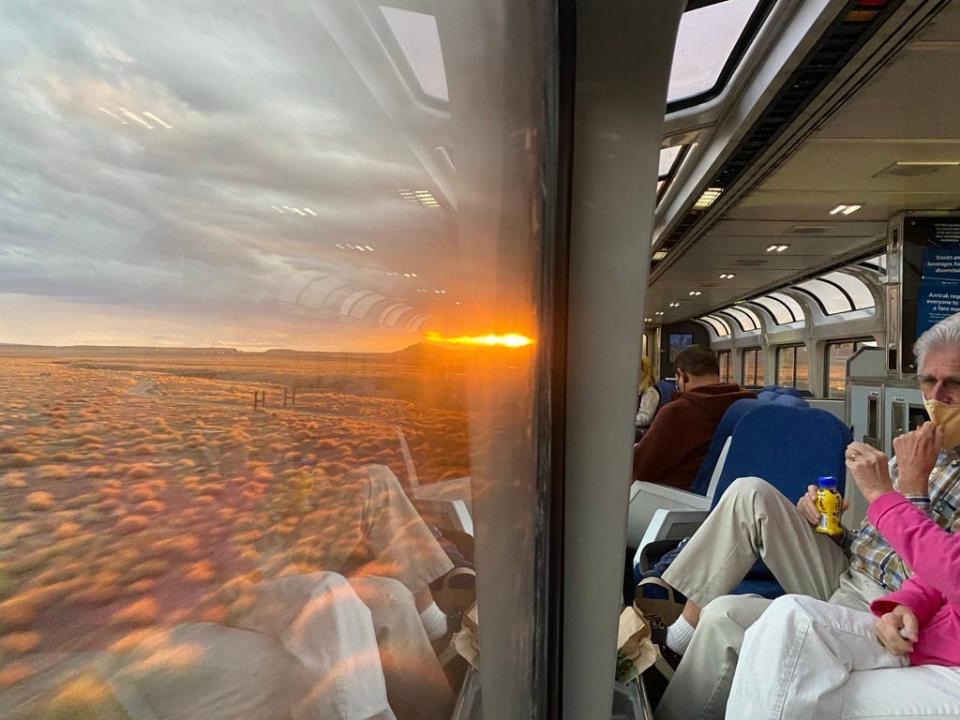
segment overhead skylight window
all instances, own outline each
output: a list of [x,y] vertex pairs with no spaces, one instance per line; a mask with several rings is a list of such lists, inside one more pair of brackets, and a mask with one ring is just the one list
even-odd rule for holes
[[798,284],[796,287],[815,298],[825,314],[830,315],[839,313],[848,312],[854,309],[850,298],[839,286],[821,279],[815,279]]
[[726,337],[730,335],[730,330],[725,321],[715,316],[710,315],[700,318],[701,321],[707,323],[714,331],[718,337]]
[[733,306],[724,309],[723,312],[736,320],[742,331],[748,332],[760,329],[760,319],[754,312],[741,306]]
[[747,31],[755,14],[764,11],[760,0],[725,0],[707,6],[685,12],[681,18],[671,72],[668,95],[668,103],[675,104],[709,95],[719,89],[738,61],[750,39]]
[[842,288],[850,298],[855,309],[864,309],[874,307],[875,303],[873,296],[866,284],[854,276],[843,272],[831,272],[824,276],[823,279],[834,283]]
[[381,6],[381,10],[419,85],[420,90],[429,97],[444,102],[449,102],[449,97],[440,39],[436,18],[429,14],[388,6]]
[[779,301],[788,307],[795,321],[798,322],[804,320],[804,310],[798,301],[792,297],[784,293],[775,292],[768,295],[768,296]]
[[788,307],[778,300],[767,296],[754,298],[751,302],[764,308],[773,318],[777,325],[787,324],[794,322],[794,318]]
[[682,148],[681,144],[669,147],[660,149],[659,160],[658,177],[664,178],[671,174],[678,157]]

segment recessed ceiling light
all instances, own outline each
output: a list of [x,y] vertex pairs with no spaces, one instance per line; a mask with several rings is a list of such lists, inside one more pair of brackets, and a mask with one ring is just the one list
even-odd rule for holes
[[854,203],[850,204],[840,204],[831,210],[829,214],[834,215],[840,214],[849,215],[857,211],[863,207],[862,203]]
[[664,259],[667,255],[667,251],[663,250],[659,250],[654,252],[652,256],[652,261],[660,261]]
[[653,322],[653,319],[651,318],[644,318],[644,322]]
[[669,307],[673,308],[677,308],[680,307],[680,303],[678,302],[671,302],[670,304],[669,302]]
[[695,296],[693,297],[701,296],[703,292],[699,291],[690,291],[688,296]]
[[782,253],[787,250],[790,246],[786,244],[779,244],[766,247],[766,253],[774,253],[772,252]]
[[693,208],[699,210],[707,209],[719,198],[723,191],[723,188],[715,187],[708,187],[702,194],[694,204]]
[[724,273],[720,275],[720,279],[732,279],[736,277],[736,275],[732,273]]
[[663,316],[664,314],[664,312],[662,311],[658,311],[654,314],[658,316]]

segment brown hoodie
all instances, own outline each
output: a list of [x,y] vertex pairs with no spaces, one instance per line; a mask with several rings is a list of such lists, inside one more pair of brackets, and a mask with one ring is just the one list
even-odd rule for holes
[[714,433],[723,415],[732,403],[739,399],[755,397],[754,393],[747,391],[732,383],[722,383],[698,387],[681,393],[661,408],[642,440],[635,448],[633,475],[635,480],[657,483],[689,490],[709,447]]

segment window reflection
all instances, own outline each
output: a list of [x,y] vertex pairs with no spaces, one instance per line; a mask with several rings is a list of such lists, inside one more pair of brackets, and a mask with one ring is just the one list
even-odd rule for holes
[[[12,140],[0,161],[0,204],[5,222],[0,260],[0,403],[0,717],[140,718],[447,718],[479,642],[473,523],[498,530],[489,498],[506,495],[523,518],[536,517],[534,403],[542,140],[540,67],[517,47],[539,59],[536,12],[490,20],[487,36],[463,41],[457,50],[473,58],[481,48],[521,69],[508,73],[473,63],[466,74],[443,69],[436,17],[394,8],[382,8],[425,93],[445,100],[448,80],[463,99],[463,115],[412,143],[413,117],[392,114],[381,93],[401,94],[400,81],[373,31],[350,3],[260,4],[165,6],[132,0],[118,5],[68,2],[0,7],[0,37],[11,70],[0,78],[0,133]],[[508,631],[515,687],[528,686],[533,654],[536,525],[511,526],[510,563],[493,562],[489,598],[502,591],[516,607]],[[426,143],[458,158],[457,185],[449,188],[420,152]],[[454,15],[472,30],[479,25],[468,2]]]

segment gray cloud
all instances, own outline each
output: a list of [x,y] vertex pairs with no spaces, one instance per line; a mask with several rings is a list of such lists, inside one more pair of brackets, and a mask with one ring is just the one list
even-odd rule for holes
[[[194,343],[203,336],[222,343],[255,318],[259,328],[240,335],[313,347],[335,347],[338,341],[373,344],[370,327],[347,330],[342,317],[303,309],[294,313],[278,299],[302,272],[334,275],[358,290],[370,290],[430,311],[417,286],[437,287],[457,271],[455,227],[446,210],[431,210],[397,199],[397,189],[433,187],[395,123],[384,114],[331,37],[306,5],[284,4],[280,9],[255,1],[195,5],[65,0],[45,3],[6,3],[0,6],[0,238],[0,315],[18,320],[0,324],[0,341],[63,342],[55,335],[90,320],[93,306],[100,323],[90,337],[163,337],[165,342]],[[162,319],[163,332],[128,332],[138,312],[147,324]],[[76,312],[74,326],[43,314]],[[313,214],[279,213],[270,206],[309,208]],[[375,254],[337,248],[337,244],[374,246]],[[383,336],[395,344],[404,342],[400,330],[390,329]],[[417,282],[394,274],[417,270]],[[113,312],[117,329],[105,329]]]

